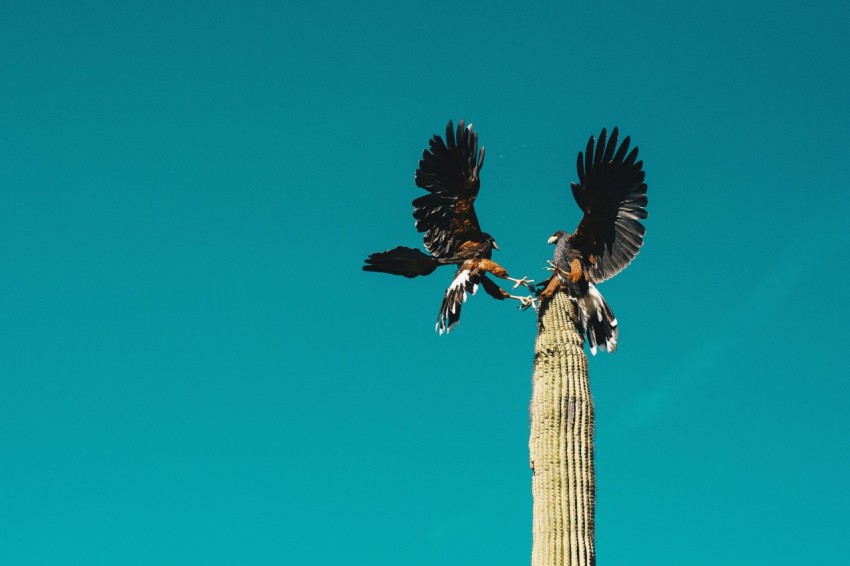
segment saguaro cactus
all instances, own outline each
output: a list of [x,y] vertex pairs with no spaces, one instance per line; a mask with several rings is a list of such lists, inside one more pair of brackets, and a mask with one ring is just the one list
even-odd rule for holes
[[560,292],[541,306],[538,316],[538,332],[535,348],[531,410],[530,461],[532,469],[533,521],[532,566],[595,566],[594,527],[595,485],[593,458],[593,407],[590,395],[586,356],[583,349],[583,341],[575,326],[576,308],[565,294]]

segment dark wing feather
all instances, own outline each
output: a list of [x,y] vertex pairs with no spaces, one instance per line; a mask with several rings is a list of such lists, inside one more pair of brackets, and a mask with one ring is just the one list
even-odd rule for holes
[[[585,261],[589,279],[595,284],[614,276],[626,267],[638,253],[642,245],[645,229],[640,220],[647,217],[647,200],[642,161],[636,161],[638,152],[637,146],[627,155],[630,140],[627,136],[616,150],[619,132],[614,128],[609,139],[604,128],[595,147],[593,135],[588,142],[585,155],[579,152],[577,162],[579,183],[571,183],[573,196],[584,215],[576,231],[570,238],[571,245],[580,251]],[[589,262],[591,254],[596,259],[595,263]]]
[[477,136],[471,126],[465,127],[463,121],[459,122],[455,133],[452,121],[448,121],[445,142],[438,134],[432,137],[415,174],[415,184],[425,190],[429,193],[413,201],[416,228],[423,236],[425,248],[437,258],[451,257],[462,243],[469,241],[479,241],[483,238],[473,204],[480,187],[479,173],[482,167],[485,152],[483,147],[479,152]]
[[440,265],[437,259],[417,249],[401,246],[388,250],[370,254],[361,268],[365,271],[380,272],[404,276],[410,278],[431,273]]

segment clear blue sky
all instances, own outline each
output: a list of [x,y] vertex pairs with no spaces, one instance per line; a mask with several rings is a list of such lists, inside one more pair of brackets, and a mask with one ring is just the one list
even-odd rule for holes
[[457,331],[439,338],[432,328],[450,269],[416,281],[359,271],[368,252],[421,243],[412,226],[413,172],[427,140],[451,118],[471,120],[487,150],[477,214],[502,247],[495,257],[515,275],[541,279],[555,229],[573,229],[580,218],[567,186],[575,177],[575,156],[590,134],[617,125],[639,145],[650,186],[646,246],[629,269],[600,287],[620,320],[620,350],[591,359],[598,479],[597,544],[600,565],[836,564],[846,560],[850,468],[848,400],[848,223],[850,46],[847,3],[531,2],[314,2],[5,2],[0,13],[0,564],[186,564],[517,565],[530,560],[531,505],[527,437],[535,316],[481,295],[469,300]]

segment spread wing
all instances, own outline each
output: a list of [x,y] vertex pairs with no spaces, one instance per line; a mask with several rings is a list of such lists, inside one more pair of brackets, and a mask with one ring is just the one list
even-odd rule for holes
[[450,257],[465,242],[482,240],[481,230],[473,205],[480,186],[479,174],[483,165],[485,149],[478,150],[477,134],[473,131],[471,125],[464,127],[464,122],[460,120],[455,134],[452,121],[448,121],[445,141],[438,135],[434,135],[425,151],[415,174],[415,184],[425,190],[429,193],[413,201],[416,230],[424,234],[424,246],[436,258]]
[[618,130],[614,127],[610,138],[606,138],[606,130],[603,129],[594,148],[594,136],[590,137],[584,155],[579,151],[577,162],[579,183],[571,183],[573,196],[584,215],[576,231],[570,238],[570,244],[581,252],[590,281],[596,283],[609,279],[624,269],[638,253],[643,242],[645,229],[640,220],[647,217],[647,186],[644,181],[643,161],[637,161],[638,147],[628,152],[630,140],[627,136],[617,150]]

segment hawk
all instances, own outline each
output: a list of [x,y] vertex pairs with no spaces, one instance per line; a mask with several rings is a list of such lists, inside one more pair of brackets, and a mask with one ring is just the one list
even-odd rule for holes
[[612,353],[616,349],[618,333],[616,317],[595,286],[625,269],[638,253],[643,243],[645,230],[641,220],[647,218],[647,186],[644,182],[643,161],[637,161],[638,150],[637,146],[629,152],[630,138],[626,137],[617,149],[619,130],[614,128],[609,139],[603,128],[597,142],[591,135],[584,154],[580,150],[577,161],[578,183],[571,183],[573,197],[584,214],[575,232],[556,231],[547,242],[556,245],[553,259],[550,263],[553,275],[539,286],[537,298],[544,301],[560,290],[565,291],[577,307],[580,331],[586,335],[592,354],[596,355],[597,345]]
[[432,273],[437,267],[444,265],[457,265],[457,271],[443,297],[435,328],[441,334],[449,331],[459,320],[462,303],[467,299],[467,294],[475,294],[480,283],[488,294],[498,300],[515,299],[521,301],[521,309],[533,305],[533,297],[511,295],[487,277],[487,273],[514,282],[514,289],[520,285],[533,289],[532,280],[511,278],[505,268],[491,259],[492,251],[499,249],[493,237],[481,229],[473,206],[480,187],[480,172],[484,163],[485,148],[478,149],[478,138],[471,125],[465,126],[463,120],[458,123],[456,131],[450,119],[446,128],[445,141],[438,135],[432,136],[415,173],[415,184],[428,193],[413,200],[415,227],[422,234],[427,254],[418,249],[401,246],[385,251],[373,253],[365,260],[364,271],[382,272],[411,278]]

